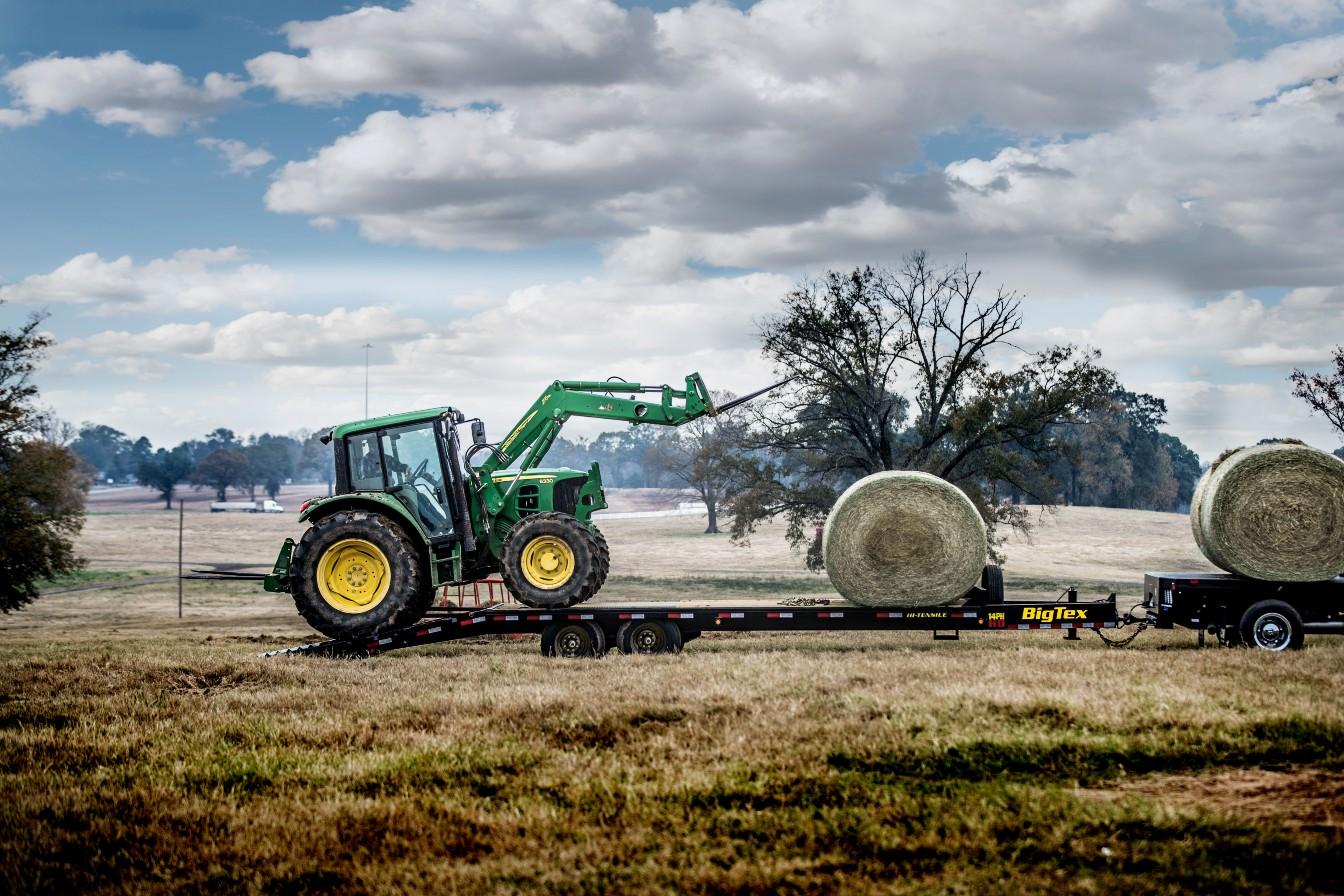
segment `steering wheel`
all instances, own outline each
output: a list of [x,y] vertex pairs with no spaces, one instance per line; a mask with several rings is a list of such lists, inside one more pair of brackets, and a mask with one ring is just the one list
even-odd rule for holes
[[416,480],[424,480],[438,489],[438,480],[429,474],[429,458],[426,458],[419,462],[419,466],[415,467],[415,471],[407,481],[413,486]]

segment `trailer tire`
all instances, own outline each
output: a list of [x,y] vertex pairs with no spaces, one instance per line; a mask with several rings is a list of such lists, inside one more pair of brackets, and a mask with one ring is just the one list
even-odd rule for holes
[[570,515],[557,512],[544,512],[529,515],[513,526],[503,542],[500,573],[507,590],[526,606],[552,609],[575,605],[591,598],[598,588],[599,565],[595,558],[595,543],[587,527]]
[[293,550],[290,583],[297,610],[311,626],[328,637],[343,640],[362,638],[417,620],[433,597],[417,550],[400,525],[382,514],[363,511],[341,511],[314,521]]
[[652,620],[629,620],[621,625],[617,631],[616,644],[621,653],[631,655],[649,655],[667,653],[679,653],[684,645],[680,628],[670,621]]
[[541,639],[541,651],[544,656],[569,659],[580,658],[594,658],[602,656],[606,651],[605,636],[601,627],[592,622],[551,623],[543,632]]
[[991,603],[1003,603],[1005,599],[1005,592],[1003,572],[1001,566],[994,564],[986,564],[982,576],[981,587],[986,592]]
[[1305,632],[1300,614],[1288,603],[1277,600],[1265,600],[1251,605],[1243,615],[1239,627],[1241,642],[1247,646],[1273,651],[1295,650],[1303,648]]

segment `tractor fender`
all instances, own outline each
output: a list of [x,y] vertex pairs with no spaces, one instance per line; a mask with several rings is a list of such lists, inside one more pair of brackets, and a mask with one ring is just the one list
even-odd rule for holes
[[352,494],[340,495],[315,500],[300,512],[299,522],[314,522],[336,512],[354,510],[377,512],[394,519],[404,527],[423,549],[429,540],[419,522],[396,497],[376,491]]

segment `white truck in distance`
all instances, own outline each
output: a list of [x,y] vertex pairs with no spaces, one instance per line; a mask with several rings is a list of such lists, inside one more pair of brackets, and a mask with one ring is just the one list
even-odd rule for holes
[[238,501],[212,502],[210,506],[211,512],[218,512],[237,511],[257,513],[261,512],[268,513],[280,513],[285,509],[275,501],[270,499],[266,499],[262,501]]

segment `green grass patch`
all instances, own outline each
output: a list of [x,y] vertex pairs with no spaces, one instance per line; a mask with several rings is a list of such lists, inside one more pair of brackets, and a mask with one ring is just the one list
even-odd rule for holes
[[129,581],[155,574],[146,570],[125,570],[81,569],[68,574],[50,579],[39,580],[36,584],[40,591],[60,589],[92,584],[98,584]]

